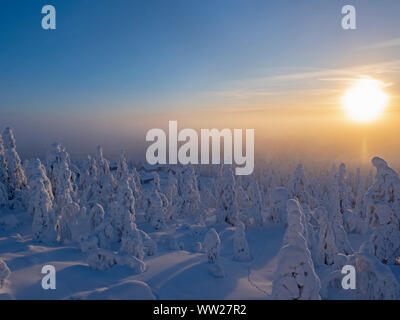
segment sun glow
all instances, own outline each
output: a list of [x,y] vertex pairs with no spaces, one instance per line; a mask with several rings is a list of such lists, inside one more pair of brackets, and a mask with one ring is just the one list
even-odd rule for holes
[[364,79],[360,79],[355,82],[354,86],[348,89],[345,93],[342,99],[342,105],[351,120],[359,122],[368,122],[379,119],[387,105],[389,100],[388,95],[383,91],[384,83],[378,80],[368,78]]

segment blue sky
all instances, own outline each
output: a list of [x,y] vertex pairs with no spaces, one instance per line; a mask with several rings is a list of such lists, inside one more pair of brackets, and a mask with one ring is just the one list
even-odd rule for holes
[[[314,77],[341,77],[345,75],[331,70],[346,70],[356,67],[374,66],[389,62],[398,68],[400,41],[400,2],[396,0],[373,1],[305,0],[298,1],[282,0],[165,0],[161,1],[109,0],[50,0],[42,1],[0,0],[0,125],[12,124],[24,133],[33,133],[39,126],[43,136],[51,134],[56,138],[68,140],[66,132],[70,127],[77,132],[94,124],[84,123],[92,117],[100,117],[103,125],[108,117],[163,112],[174,110],[193,110],[228,107],[248,108],[279,105],[295,92],[328,88],[313,84]],[[341,27],[341,7],[351,2],[357,9],[357,31],[344,31]],[[46,4],[53,4],[57,11],[57,30],[47,32],[41,28],[41,7]],[[61,124],[43,128],[42,123],[58,117]],[[268,101],[267,96],[277,96]],[[387,79],[393,81],[394,74]]]

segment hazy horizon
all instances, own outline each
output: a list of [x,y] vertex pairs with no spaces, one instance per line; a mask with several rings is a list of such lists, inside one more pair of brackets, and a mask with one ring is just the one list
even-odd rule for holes
[[[61,142],[73,156],[94,152],[98,144],[102,145],[106,155],[115,156],[124,148],[131,155],[144,158],[146,132],[153,128],[166,128],[169,120],[178,120],[179,128],[254,128],[256,133],[255,153],[260,156],[279,156],[324,159],[350,159],[364,161],[376,154],[390,161],[400,157],[400,142],[397,135],[399,118],[400,23],[398,19],[400,2],[388,0],[374,3],[356,0],[351,3],[357,8],[357,30],[342,30],[341,25],[341,9],[345,1],[312,0],[302,2],[284,1],[193,1],[189,2],[176,0],[160,3],[122,0],[115,5],[107,1],[86,2],[57,0],[52,3],[57,10],[57,30],[47,31],[40,28],[42,2],[5,1],[0,17],[0,40],[3,48],[0,52],[1,87],[0,102],[0,131],[6,126],[13,126],[17,139],[17,148],[23,157],[43,156],[53,142]],[[382,82],[390,100],[383,117],[370,123],[360,124],[347,119],[340,101],[345,91],[360,77],[371,77]]]

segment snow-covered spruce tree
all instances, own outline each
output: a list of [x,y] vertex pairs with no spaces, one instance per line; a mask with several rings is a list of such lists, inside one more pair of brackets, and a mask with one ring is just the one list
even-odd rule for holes
[[287,202],[289,199],[289,193],[287,189],[283,187],[279,187],[274,189],[274,191],[272,195],[271,202],[271,207],[269,211],[269,214],[268,219],[272,221],[272,222],[279,223],[285,225],[287,224]]
[[5,184],[3,185],[8,185],[8,181],[7,164],[5,158],[5,151],[3,142],[2,135],[0,135],[0,183]]
[[113,176],[110,171],[110,165],[108,160],[104,158],[103,153],[102,147],[98,145],[96,156],[95,155],[96,162],[96,166],[98,170],[98,175],[99,195],[100,193],[99,199],[100,203],[103,207],[106,212],[111,211],[111,207],[115,201],[114,196],[115,196],[116,182]]
[[181,168],[183,169],[181,171],[180,181],[181,185],[180,186],[181,194],[178,212],[179,217],[186,218],[190,217],[194,217],[201,221],[202,219],[200,209],[201,205],[200,193],[198,187],[198,183],[195,171],[192,165]]
[[[273,282],[272,295],[272,299],[279,300],[320,300],[321,298],[319,292],[321,288],[320,280],[315,272],[309,251],[305,250],[303,244],[288,244],[281,248],[278,255],[278,263]],[[305,239],[300,238],[299,241],[305,242]]]
[[256,179],[252,179],[248,187],[248,191],[249,199],[251,203],[251,216],[253,220],[256,225],[262,225],[264,224],[262,211],[263,205],[263,200],[259,185]]
[[360,253],[356,255],[357,275],[357,291],[362,299],[385,300],[396,300],[399,296],[399,285],[395,277],[388,266],[382,265],[374,255],[373,243],[367,242],[361,246]]
[[351,208],[351,199],[350,201],[351,190],[346,180],[346,167],[344,163],[341,163],[338,170],[336,180],[337,180],[339,197],[339,203],[340,211],[342,214],[347,210]]
[[296,238],[298,236],[297,233],[300,233],[306,241],[307,247],[311,253],[315,245],[315,240],[313,236],[313,231],[309,223],[306,218],[302,208],[300,204],[297,199],[289,199],[287,202],[287,214],[288,228],[285,234],[284,239],[284,244],[291,243],[292,237]]
[[172,171],[170,170],[168,174],[167,184],[165,194],[167,198],[169,205],[169,210],[168,217],[172,217],[174,214],[177,208],[178,202],[178,181]]
[[17,194],[26,187],[27,182],[23,167],[19,156],[16,149],[16,143],[14,135],[12,129],[8,126],[4,131],[2,136],[4,145],[4,159],[7,166],[7,175],[9,190],[10,192],[9,197],[11,200],[17,197]]
[[30,200],[33,217],[32,230],[35,238],[41,241],[49,241],[54,240],[54,218],[52,208],[52,202],[47,190],[44,185],[42,180],[38,179],[31,182],[30,183],[31,188],[30,193]]
[[55,229],[57,232],[57,241],[62,243],[67,244],[74,240],[76,226],[79,226],[79,222],[78,218],[80,214],[80,207],[76,202],[71,201],[70,203],[63,206],[59,215],[56,222]]
[[46,190],[49,195],[51,200],[53,201],[54,199],[51,182],[47,175],[46,169],[39,159],[32,159],[27,162],[27,164],[25,170],[26,175],[28,183],[32,180],[40,179],[43,183]]
[[147,189],[145,193],[145,217],[146,221],[150,222],[155,229],[161,229],[165,225],[166,219],[167,210],[169,205],[167,198],[161,191],[159,176],[157,173],[153,173],[153,180],[151,183],[150,188]]
[[336,179],[337,175],[336,170],[333,170],[332,178],[329,191],[329,199],[327,204],[325,204],[329,214],[330,220],[333,226],[333,230],[335,234],[335,242],[336,246],[340,253],[343,253],[347,255],[352,254],[353,250],[348,239],[347,233],[344,228],[343,217],[340,207],[340,194],[338,180]]
[[117,192],[116,199],[112,207],[112,224],[115,230],[118,241],[120,241],[123,235],[125,230],[130,230],[130,222],[134,223],[135,219],[135,213],[134,202],[135,200],[133,196],[132,190],[130,189],[128,180],[120,181],[117,188]]
[[239,221],[239,212],[237,203],[236,186],[235,178],[232,169],[230,165],[221,165],[220,177],[218,189],[218,202],[219,206],[217,214],[217,223],[225,222],[231,225],[235,226]]
[[129,168],[127,162],[125,154],[125,151],[121,151],[120,159],[119,160],[117,166],[117,170],[116,175],[117,181],[120,181],[127,180],[132,191],[133,195],[135,199],[135,209],[139,208],[141,206],[136,205],[136,203],[139,201],[141,204],[143,196],[141,189],[137,185],[136,181],[133,175],[129,172]]
[[86,205],[84,206],[90,207],[97,203],[101,202],[100,197],[100,188],[98,180],[98,171],[95,159],[89,156],[87,156],[84,166],[80,172],[80,176],[79,180],[78,191],[80,195],[80,201],[81,205]]
[[342,215],[343,225],[345,231],[349,233],[358,230],[363,230],[364,222],[360,215],[362,213],[358,211],[362,208],[352,209],[352,192],[351,185],[349,185],[348,179],[346,176],[346,167],[344,163],[341,163],[338,171],[335,177],[334,176],[335,181],[334,183],[338,193],[336,202],[337,200],[339,203],[339,210]]
[[284,239],[284,245],[280,250],[278,256],[278,265],[274,277],[272,292],[272,298],[279,300],[320,300],[319,292],[321,288],[321,283],[315,271],[310,251],[308,248],[307,242],[303,235],[305,229],[301,220],[301,210],[298,202],[292,199],[288,201],[288,227]]
[[89,220],[89,224],[90,232],[92,233],[103,223],[104,219],[104,210],[102,206],[100,204],[96,203],[91,209],[90,211]]
[[9,194],[8,177],[7,168],[7,164],[5,160],[4,153],[4,147],[2,137],[0,134],[0,207],[4,207],[8,206]]
[[212,228],[206,233],[205,238],[203,242],[203,247],[205,251],[208,261],[211,264],[216,263],[219,261],[219,257],[221,248],[221,242],[218,234],[214,228]]
[[101,248],[105,249],[109,249],[114,238],[114,230],[112,224],[111,218],[106,218],[94,231],[94,235],[97,237],[98,241],[98,247]]
[[312,208],[315,204],[315,200],[311,197],[310,192],[310,187],[304,171],[304,168],[302,164],[299,164],[297,167],[291,180],[289,189],[291,197],[299,200],[302,205],[306,204]]
[[62,145],[54,143],[51,150],[47,153],[47,168],[48,176],[51,182],[54,198],[54,205],[57,212],[61,211],[64,206],[67,206],[74,202],[73,200],[74,194],[74,181],[73,174],[69,167],[70,163],[70,158],[68,153]]
[[203,247],[205,251],[208,260],[210,273],[216,277],[225,277],[224,271],[219,261],[220,252],[221,248],[221,242],[218,234],[214,228],[212,228],[206,233],[205,238],[203,242]]
[[400,223],[399,219],[400,213],[400,180],[398,174],[392,169],[388,165],[383,159],[376,157],[372,159],[372,163],[375,167],[377,171],[374,184],[370,188],[365,195],[366,213],[370,225],[375,231],[371,239],[373,246],[373,251],[376,257],[382,262],[390,264],[395,264],[400,255]]
[[4,287],[6,282],[9,277],[11,273],[11,272],[6,263],[1,259],[0,260],[0,289]]
[[0,208],[8,206],[8,190],[6,186],[6,185],[1,182],[0,183]]
[[239,220],[248,226],[251,225],[253,219],[252,214],[253,212],[252,207],[253,203],[251,202],[250,197],[247,191],[243,185],[241,183],[242,179],[236,179],[236,186],[235,190],[236,192],[236,196],[239,213]]
[[135,167],[133,167],[132,170],[132,177],[134,181],[136,186],[136,190],[134,191],[135,203],[136,209],[143,209],[144,203],[144,196],[142,187],[141,183],[141,179],[140,176]]
[[369,240],[361,245],[359,252],[347,256],[340,254],[335,258],[335,264],[332,272],[325,276],[323,280],[324,288],[322,289],[324,298],[330,298],[329,296],[332,292],[339,291],[343,293],[342,283],[343,275],[341,271],[344,265],[350,265],[355,267],[356,271],[356,285],[355,296],[351,297],[366,300],[391,300],[398,299],[399,295],[399,285],[389,266],[382,264],[374,255],[374,246]]
[[118,195],[117,199],[118,203],[118,213],[114,217],[118,220],[114,224],[118,235],[120,235],[121,245],[119,252],[123,253],[143,261],[144,253],[142,234],[135,224],[135,219],[134,198],[127,181],[124,184],[122,181],[118,188]]
[[217,208],[216,198],[215,185],[214,180],[209,181],[199,180],[199,188],[201,203],[201,210],[203,210],[205,215],[209,212]]
[[245,262],[250,260],[250,254],[247,241],[246,238],[245,232],[245,228],[244,223],[240,222],[236,225],[235,229],[234,238],[233,243],[234,241],[234,260],[242,262]]
[[144,247],[141,233],[137,228],[136,224],[132,222],[129,226],[130,230],[126,229],[122,237],[120,250],[119,251],[120,253],[124,253],[129,255],[135,257],[140,260],[143,260],[145,252],[144,251]]
[[332,228],[327,210],[323,207],[318,207],[315,211],[314,215],[317,220],[319,228],[319,236],[318,243],[316,251],[316,260],[317,264],[322,265],[333,265],[335,261],[334,260],[335,257],[339,252],[335,244],[335,235]]

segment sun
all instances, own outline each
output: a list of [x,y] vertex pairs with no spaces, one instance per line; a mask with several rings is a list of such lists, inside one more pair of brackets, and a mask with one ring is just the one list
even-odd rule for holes
[[347,90],[342,98],[342,105],[350,119],[357,122],[370,122],[380,118],[389,101],[389,96],[383,91],[384,83],[378,80],[369,78],[356,80],[355,85]]

